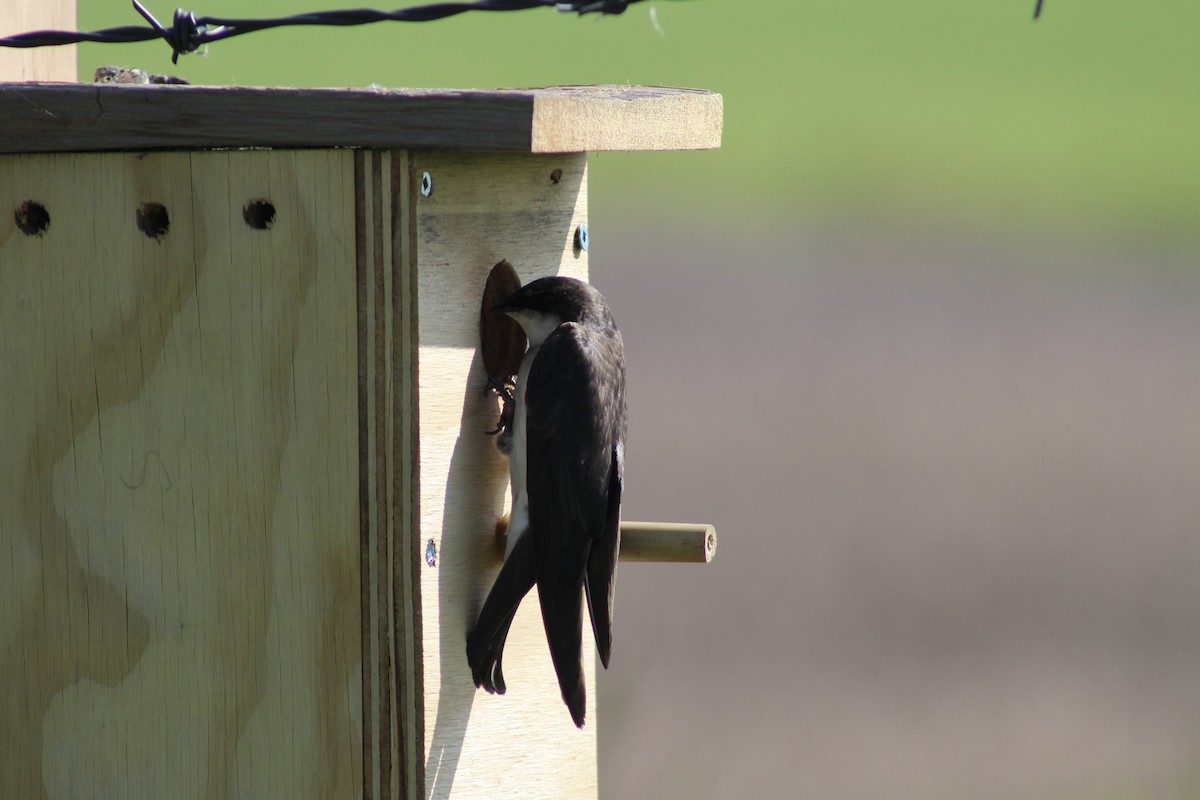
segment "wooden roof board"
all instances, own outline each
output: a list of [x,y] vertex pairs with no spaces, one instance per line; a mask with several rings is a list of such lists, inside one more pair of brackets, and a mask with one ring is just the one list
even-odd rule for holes
[[569,152],[712,149],[721,144],[722,96],[702,90],[635,86],[582,86],[510,90],[344,89],[28,83],[0,83],[0,153],[25,153],[167,149],[353,147],[542,152]]

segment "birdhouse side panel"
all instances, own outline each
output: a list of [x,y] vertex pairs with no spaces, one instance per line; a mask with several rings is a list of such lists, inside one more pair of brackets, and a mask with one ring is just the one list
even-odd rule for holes
[[66,798],[352,797],[362,793],[362,661],[354,186],[350,152],[314,150],[0,156],[0,521],[0,743],[4,796]]

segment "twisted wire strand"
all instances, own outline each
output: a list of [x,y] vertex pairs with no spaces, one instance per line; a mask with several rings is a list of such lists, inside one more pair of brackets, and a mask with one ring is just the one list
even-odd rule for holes
[[443,2],[411,7],[388,12],[368,9],[342,10],[309,13],[277,18],[241,19],[202,16],[180,9],[176,11],[170,29],[164,26],[137,0],[132,5],[147,22],[148,26],[123,26],[91,32],[56,31],[37,31],[0,38],[0,47],[24,48],[65,45],[83,42],[112,43],[140,42],[162,39],[172,48],[172,61],[176,63],[180,53],[190,53],[209,43],[256,31],[289,26],[354,26],[386,21],[409,22],[426,22],[475,11],[504,12],[546,7],[581,15],[593,13],[620,14],[630,5],[642,0],[585,0],[574,2],[559,2],[555,0],[474,0],[470,2]]

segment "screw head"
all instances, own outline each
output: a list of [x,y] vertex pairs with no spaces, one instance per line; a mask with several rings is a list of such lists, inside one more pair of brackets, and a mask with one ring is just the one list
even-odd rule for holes
[[422,196],[429,197],[432,193],[432,179],[430,173],[426,171],[422,173],[420,188]]
[[589,246],[587,225],[581,223],[576,229],[574,237],[574,244],[577,250],[587,251]]

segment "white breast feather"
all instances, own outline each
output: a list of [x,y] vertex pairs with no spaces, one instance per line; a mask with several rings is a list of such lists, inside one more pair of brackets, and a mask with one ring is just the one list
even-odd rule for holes
[[510,455],[510,477],[512,496],[512,504],[505,556],[507,557],[520,537],[527,531],[529,522],[528,496],[526,490],[526,420],[525,389],[530,369],[539,347],[530,347],[520,364],[515,394],[513,449]]

